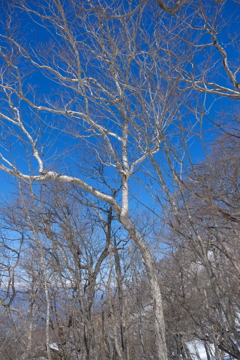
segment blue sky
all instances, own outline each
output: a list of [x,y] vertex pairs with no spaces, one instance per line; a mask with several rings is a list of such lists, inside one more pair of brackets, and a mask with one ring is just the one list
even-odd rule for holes
[[[75,151],[63,162],[65,149],[69,150],[76,145],[76,141],[71,137],[64,135],[58,136],[58,131],[48,127],[48,123],[52,121],[52,115],[41,114],[41,131],[43,135],[41,139],[41,146],[43,146],[44,158],[47,164],[62,167],[62,171],[75,172],[73,163],[77,161],[82,162],[86,156],[88,149],[88,145],[79,144],[77,149],[81,155],[79,159]],[[49,42],[49,34],[44,28],[33,22],[31,18],[26,15],[20,13],[15,16],[15,20],[21,24],[24,37],[24,43],[33,46],[48,47],[47,51],[51,55],[52,49]],[[58,99],[60,89],[56,83],[43,76],[38,70],[27,76],[27,85],[31,84],[36,88],[36,92],[44,102],[44,97],[50,96],[56,100]],[[220,117],[221,109],[227,107],[231,100],[220,98],[210,95],[206,96],[202,95],[195,99],[201,103],[205,103],[209,110],[207,116],[214,119]],[[204,153],[198,136],[194,137],[189,141],[190,147],[190,152],[194,162],[201,161],[204,157]],[[14,190],[14,180],[1,171],[0,174],[1,194],[8,197],[8,192]],[[233,23],[230,28],[226,27],[219,34],[220,41],[225,44],[229,43],[230,37],[239,31],[238,20]],[[28,166],[27,159],[22,146],[15,145],[15,151],[14,156],[24,171],[28,172]],[[231,15],[235,20],[239,14],[240,5],[230,0],[225,3],[224,13],[227,19]],[[207,144],[210,144],[216,135],[215,131],[211,130],[213,125],[205,118],[203,118],[203,124],[204,138]],[[32,125],[35,132],[37,133],[39,126],[37,113],[31,111],[23,106],[23,111],[25,111],[25,119]],[[214,81],[224,84],[226,80],[222,78],[224,74],[218,54],[216,52],[213,56],[213,60],[218,62],[219,68],[216,73],[214,67],[212,72]],[[212,51],[212,48],[206,48],[195,57],[195,64],[196,68],[202,66],[203,59],[206,60]],[[226,46],[229,56],[233,58],[237,62],[238,55],[231,44]],[[183,121],[195,123],[196,118],[196,114],[186,113]],[[153,30],[151,21],[151,17],[145,16],[145,27],[148,29],[150,36]],[[175,21],[170,15],[165,18],[166,23]],[[132,105],[134,108],[134,95],[132,98]],[[104,76],[104,74],[99,73],[98,77]],[[91,157],[88,157],[88,160],[91,164]],[[85,164],[87,169],[90,164]],[[21,38],[20,32],[17,38]],[[27,62],[25,58],[26,63],[21,66],[26,66]],[[32,160],[29,162],[34,166]],[[82,33],[82,40],[85,36]],[[145,48],[142,41],[142,48]],[[111,170],[108,170],[111,177]],[[205,40],[204,35],[201,40]],[[183,111],[187,110],[183,106]],[[68,166],[70,170],[65,170]],[[143,191],[142,198],[145,196]],[[80,35],[79,41],[82,41]],[[197,96],[196,92],[193,96]],[[88,179],[90,182],[94,180]],[[209,2],[204,3],[209,5]],[[230,121],[227,118],[226,122]],[[9,142],[12,142],[12,137]],[[49,139],[51,141],[49,146]]]

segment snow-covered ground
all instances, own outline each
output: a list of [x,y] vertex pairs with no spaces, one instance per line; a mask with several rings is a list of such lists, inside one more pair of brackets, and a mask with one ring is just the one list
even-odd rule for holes
[[[205,348],[202,342],[195,340],[193,341],[187,343],[188,350],[189,348],[190,353],[194,360],[200,360],[198,359],[204,360],[208,360]],[[214,346],[212,345],[209,346],[210,349],[209,349],[211,353],[211,359],[213,360],[215,359],[214,354]],[[224,360],[230,360],[230,358],[227,354],[224,358]]]

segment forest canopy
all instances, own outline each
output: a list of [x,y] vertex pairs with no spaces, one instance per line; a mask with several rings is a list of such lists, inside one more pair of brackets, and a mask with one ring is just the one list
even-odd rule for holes
[[[0,103],[1,142],[0,165],[4,195],[1,200],[0,323],[0,360],[57,359],[112,359],[157,359],[201,359],[198,349],[203,348],[206,359],[240,358],[239,312],[239,225],[240,219],[239,198],[239,101],[240,97],[239,52],[239,1],[204,0],[156,1],[49,0],[45,1],[12,0],[1,2],[0,61]],[[13,183],[8,187],[3,174]]]

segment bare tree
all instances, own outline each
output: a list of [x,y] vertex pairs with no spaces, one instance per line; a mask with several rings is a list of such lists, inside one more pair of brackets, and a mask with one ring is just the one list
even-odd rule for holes
[[[8,290],[9,296],[14,297],[14,309],[12,304],[3,304],[3,316],[12,316],[12,322],[6,327],[9,337],[3,349],[8,349],[10,341],[17,344],[18,351],[15,356],[23,360],[44,356],[48,358],[81,359],[97,359],[100,353],[107,358],[139,358],[139,343],[135,331],[139,316],[143,317],[144,307],[137,307],[133,298],[141,298],[140,292],[136,295],[136,283],[140,283],[141,273],[145,273],[136,248],[137,255],[130,255],[126,245],[130,239],[124,233],[113,215],[112,209],[105,205],[101,209],[101,204],[88,203],[87,198],[76,188],[62,184],[42,185],[37,194],[21,183],[21,193],[13,202],[1,206],[1,225],[11,233],[14,227],[15,233],[24,228],[23,253],[14,271],[21,276],[21,282],[6,274],[5,281],[11,281],[15,294]],[[155,344],[150,342],[145,352],[151,356],[156,353]],[[11,241],[5,234],[3,245],[10,249]],[[146,324],[137,330],[146,338]],[[131,274],[137,267],[138,279],[132,280]],[[15,261],[10,252],[6,262]],[[2,303],[6,300],[1,292]],[[130,348],[130,337],[134,342]],[[134,257],[138,257],[138,261],[134,261]],[[148,296],[146,301],[152,302]]]
[[[201,93],[207,93],[239,99],[238,70],[234,71],[226,51],[218,38],[221,5],[215,5],[211,18],[203,5],[196,3],[181,7],[181,16],[176,16],[169,21],[168,13],[175,13],[185,1],[178,2],[172,10],[160,1],[163,12],[156,3],[144,2],[134,8],[131,3],[112,3],[103,7],[101,2],[87,2],[85,6],[73,1],[53,0],[49,2],[34,3],[26,1],[9,2],[9,6],[3,16],[5,30],[1,37],[2,41],[1,54],[3,64],[1,72],[2,109],[1,113],[3,138],[5,146],[1,155],[2,162],[0,169],[15,177],[30,183],[51,181],[73,184],[87,192],[95,198],[108,204],[141,253],[148,276],[153,302],[156,340],[158,359],[167,359],[167,353],[161,292],[148,242],[134,220],[134,212],[130,203],[133,182],[135,177],[147,188],[151,186],[152,176],[158,179],[164,192],[169,196],[175,215],[176,209],[171,192],[171,186],[162,175],[167,162],[176,181],[174,168],[177,160],[182,158],[184,151],[177,149],[178,140],[186,144],[195,130],[195,122],[202,124],[199,117],[206,99]],[[212,82],[211,53],[214,49],[229,86],[223,85],[221,80]],[[138,171],[144,164],[148,167],[147,182],[142,181],[142,175]],[[194,109],[196,117],[187,125],[185,115]],[[15,16],[22,21],[19,31],[15,31]],[[32,37],[41,32],[45,43]],[[204,50],[204,65],[195,70],[200,61]],[[56,150],[61,148],[57,157],[52,149],[52,141]],[[29,168],[21,161],[24,155]],[[192,100],[201,107],[193,106]],[[62,165],[65,155],[68,160]],[[116,269],[120,277],[120,267]],[[172,148],[176,155],[172,156]],[[9,139],[4,138],[9,133]]]
[[[172,249],[172,254],[168,251],[169,260],[162,261],[160,276],[163,283],[162,287],[166,306],[165,312],[169,331],[168,336],[171,346],[175,343],[172,353],[176,352],[176,356],[184,356],[186,342],[191,340],[191,336],[205,342],[205,347],[210,352],[209,344],[214,344],[216,351],[216,357],[222,351],[237,359],[239,358],[239,302],[238,298],[239,286],[239,253],[238,246],[239,220],[238,216],[239,202],[239,173],[238,138],[223,134],[213,142],[212,151],[205,161],[192,167],[191,171],[181,175],[173,169],[178,187],[174,197],[168,190],[168,203],[171,213],[166,209],[167,216],[166,220],[171,230],[166,236]],[[168,316],[169,311],[172,315]]]

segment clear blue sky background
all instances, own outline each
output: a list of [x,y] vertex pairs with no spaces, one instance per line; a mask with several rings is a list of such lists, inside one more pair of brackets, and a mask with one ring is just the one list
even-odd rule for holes
[[[22,24],[25,24],[25,36],[28,34],[24,41],[31,43],[32,42],[39,42],[44,43],[48,38],[48,33],[42,28],[33,26],[29,17],[26,14],[22,19]],[[10,197],[9,192],[14,192],[16,181],[2,171],[0,171],[0,195]],[[35,72],[32,76],[32,82],[38,86],[38,93],[47,94],[53,90],[53,84],[51,83],[38,72]],[[211,108],[208,114],[209,118],[218,119],[222,110],[227,108],[231,104],[231,100],[222,98],[217,100]],[[230,17],[237,19],[237,17],[240,13],[240,5],[231,0],[228,0],[225,5],[226,20]],[[237,20],[230,28],[227,27],[219,34],[219,38],[222,43],[229,43],[229,35],[239,32],[240,23]],[[199,140],[197,139],[193,139],[191,147],[191,153],[195,162],[201,161],[204,157],[204,153]],[[69,141],[69,139],[63,137],[60,142],[56,142],[53,146],[44,149],[45,153],[45,158],[50,158],[56,151],[61,153],[65,145],[68,146],[68,144],[63,145],[65,141]],[[212,124],[205,120],[203,129],[206,133],[205,138],[206,142],[210,144],[214,139],[216,133],[211,130]],[[50,117],[45,116],[45,123],[43,126],[43,131],[47,130],[45,135],[43,137],[43,142],[48,140],[50,129],[47,129],[47,123]],[[18,156],[22,166],[27,169],[26,160],[20,160],[24,156],[21,148],[19,148]],[[229,57],[235,58],[240,55],[235,52],[231,46],[227,47]],[[210,95],[207,95],[206,100],[207,107],[212,103],[214,97]],[[225,81],[221,79],[221,72],[216,77],[216,82]],[[230,118],[226,118],[226,122],[228,122]],[[75,145],[72,142],[69,146]],[[31,121],[30,115],[28,120]],[[56,161],[60,161],[59,157]]]

